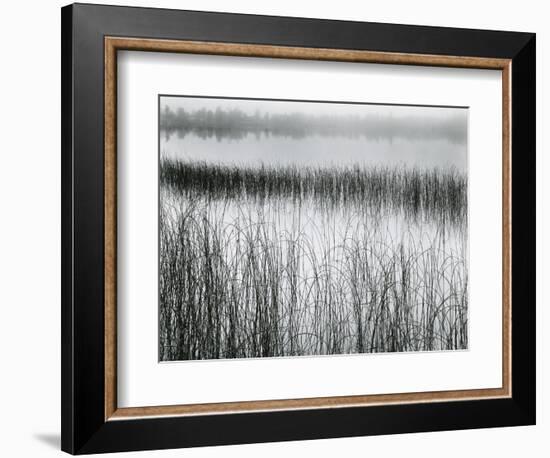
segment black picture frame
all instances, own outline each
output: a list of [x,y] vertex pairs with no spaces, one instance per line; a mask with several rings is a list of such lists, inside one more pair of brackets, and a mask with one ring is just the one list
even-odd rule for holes
[[[526,33],[278,17],[80,4],[62,7],[62,202],[62,450],[75,454],[342,437],[524,425],[535,424],[536,333],[535,322],[535,118],[536,104],[535,81],[535,34]],[[512,396],[508,398],[403,404],[213,415],[181,416],[105,421],[104,228],[104,40],[105,36],[203,41],[436,55],[511,59],[512,225]]]

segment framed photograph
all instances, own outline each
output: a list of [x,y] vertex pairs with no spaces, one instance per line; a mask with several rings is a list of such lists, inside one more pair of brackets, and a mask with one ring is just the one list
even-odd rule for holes
[[77,4],[62,10],[62,449],[77,454],[535,424],[535,34]]

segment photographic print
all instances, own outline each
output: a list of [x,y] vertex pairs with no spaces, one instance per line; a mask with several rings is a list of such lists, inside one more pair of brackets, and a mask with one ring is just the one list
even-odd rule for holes
[[448,107],[160,95],[159,104],[159,361],[336,355],[362,353],[464,350],[468,348],[468,108]]

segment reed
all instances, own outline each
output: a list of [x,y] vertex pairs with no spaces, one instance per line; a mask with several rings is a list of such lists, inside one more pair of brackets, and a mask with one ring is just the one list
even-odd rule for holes
[[[160,357],[162,361],[413,351],[466,349],[468,345],[468,280],[465,250],[466,179],[455,171],[391,169],[266,167],[248,168],[172,161],[164,159],[161,164],[160,253]],[[384,221],[397,211],[406,223],[398,237],[386,231]],[[443,225],[449,223],[457,241],[454,245],[449,242],[449,229]],[[423,230],[428,220],[439,229]]]
[[407,217],[416,218],[422,216],[439,224],[464,223],[467,218],[467,177],[453,168],[444,170],[435,168],[430,170],[410,169],[404,167],[320,167],[274,166],[246,167],[173,160],[164,158],[161,162],[160,173],[161,183],[191,197],[195,195],[209,196],[214,199],[254,199],[261,202],[270,199],[288,199],[295,202],[309,200],[317,206],[323,205],[331,207],[352,205],[366,212],[390,211],[404,213]]

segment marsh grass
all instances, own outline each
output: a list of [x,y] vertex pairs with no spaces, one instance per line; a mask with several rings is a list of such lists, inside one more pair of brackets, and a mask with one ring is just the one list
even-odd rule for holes
[[422,217],[427,221],[435,221],[439,224],[463,224],[467,217],[467,177],[453,168],[446,170],[436,169],[424,170],[401,167],[322,167],[272,166],[249,167],[209,164],[205,162],[178,161],[164,158],[161,163],[160,182],[188,196],[199,195],[219,199],[253,198],[262,202],[271,199],[289,199],[296,203],[310,200],[313,205],[331,207],[352,205],[361,210],[370,213],[382,210],[403,213],[410,218]]
[[[236,358],[465,349],[468,345],[468,281],[465,242],[466,220],[466,178],[455,171],[394,169],[265,167],[251,168],[165,160],[161,162],[160,252],[160,357],[161,361]],[[397,214],[402,221],[397,234],[387,230],[387,221]]]

